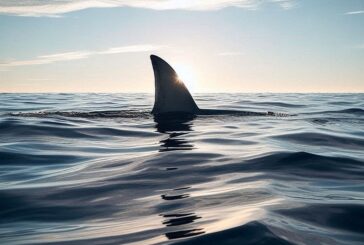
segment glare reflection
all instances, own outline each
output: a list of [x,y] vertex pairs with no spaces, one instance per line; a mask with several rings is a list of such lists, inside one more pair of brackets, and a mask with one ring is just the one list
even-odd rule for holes
[[181,80],[191,92],[195,92],[197,87],[198,80],[192,68],[187,66],[183,64],[175,64],[174,66],[175,70],[178,75],[179,80]]

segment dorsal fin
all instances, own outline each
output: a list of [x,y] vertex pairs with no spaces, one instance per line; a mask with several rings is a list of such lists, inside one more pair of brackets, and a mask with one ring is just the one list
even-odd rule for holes
[[159,57],[154,55],[150,56],[154,72],[155,82],[155,101],[154,106],[152,112],[153,114],[174,113],[187,113],[196,114],[199,110],[199,109],[192,97],[190,93],[182,81],[179,79],[177,74],[171,66],[165,61]]

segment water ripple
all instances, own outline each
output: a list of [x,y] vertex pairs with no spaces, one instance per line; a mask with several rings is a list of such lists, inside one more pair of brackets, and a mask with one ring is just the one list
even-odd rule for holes
[[155,118],[149,113],[154,97],[149,94],[0,94],[0,244],[7,244],[85,244],[343,244],[362,244],[364,231],[361,222],[364,212],[364,131],[362,102],[364,94],[200,94],[195,96],[199,107],[226,110],[281,112],[289,117],[281,117],[266,113],[263,117],[244,114],[207,115],[184,118]]

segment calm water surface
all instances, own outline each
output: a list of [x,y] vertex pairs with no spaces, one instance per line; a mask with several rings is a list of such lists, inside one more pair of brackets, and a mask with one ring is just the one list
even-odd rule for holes
[[201,108],[230,109],[263,112],[270,111],[289,114],[289,116],[240,116],[234,115],[201,116],[182,120],[155,120],[149,113],[153,104],[153,94],[0,94],[0,244],[173,244],[364,244],[364,94],[199,94],[194,97]]

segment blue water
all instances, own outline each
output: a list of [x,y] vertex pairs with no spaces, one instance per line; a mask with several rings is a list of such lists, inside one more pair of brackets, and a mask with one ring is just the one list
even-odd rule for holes
[[0,94],[0,244],[172,244],[364,244],[364,94],[195,94],[196,103],[202,108],[227,109],[261,112],[272,111],[286,116],[273,116],[211,115],[185,119],[158,121],[149,113],[153,104],[153,94]]

